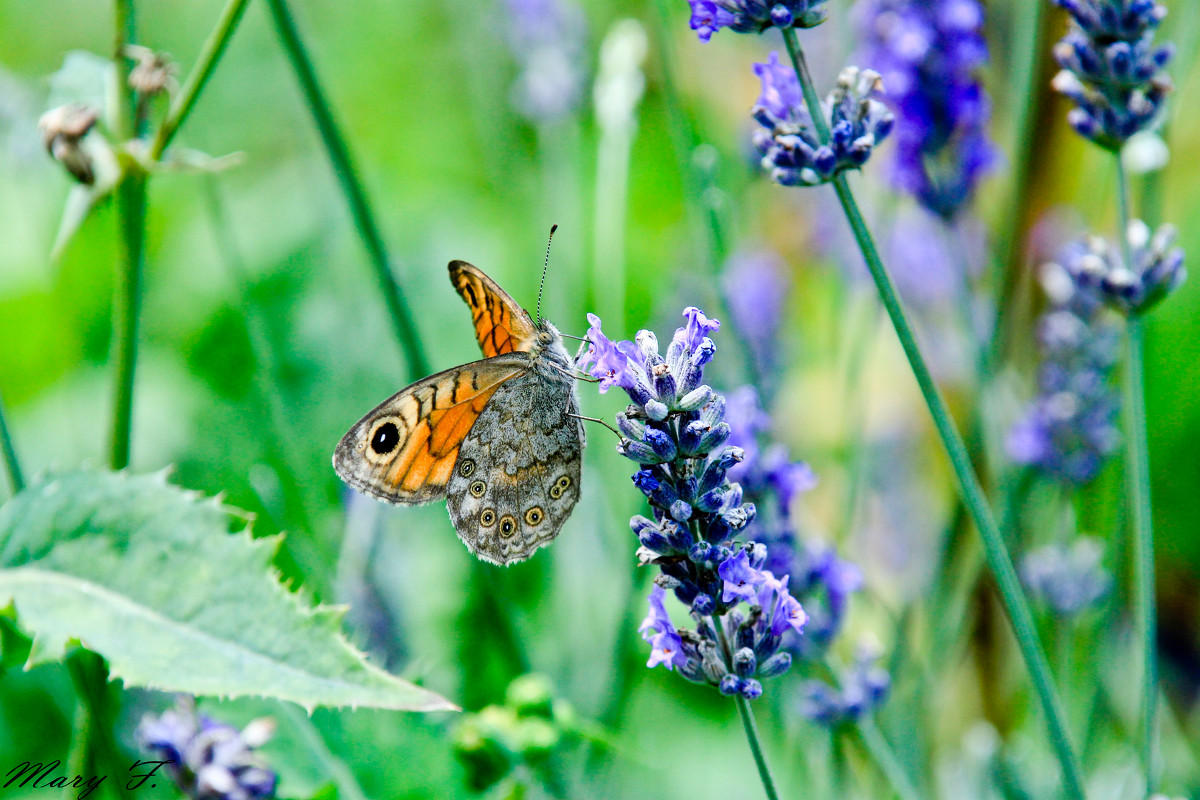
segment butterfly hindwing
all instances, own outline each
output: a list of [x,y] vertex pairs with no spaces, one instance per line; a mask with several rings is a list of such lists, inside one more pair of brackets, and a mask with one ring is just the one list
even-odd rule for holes
[[554,539],[578,499],[581,461],[584,438],[581,422],[568,414],[579,414],[572,379],[543,360],[535,359],[532,370],[501,385],[490,399],[475,428],[462,443],[457,464],[448,487],[447,504],[452,522],[462,540],[476,556],[499,565],[527,559],[536,549]]
[[488,357],[511,352],[532,350],[537,340],[537,329],[529,314],[489,277],[476,267],[464,261],[449,262],[449,271],[452,283],[471,311],[477,340],[484,355]]
[[474,362],[439,373],[412,384],[379,405],[352,427],[336,448],[332,462],[339,476],[354,488],[391,503],[418,504],[444,497],[463,442],[492,397],[505,383],[530,371],[531,359],[522,352]]

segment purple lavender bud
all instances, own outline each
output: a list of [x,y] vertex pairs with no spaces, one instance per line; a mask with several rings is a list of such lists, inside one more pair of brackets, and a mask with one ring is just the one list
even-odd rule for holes
[[736,675],[730,673],[723,676],[719,681],[718,688],[723,695],[732,696],[739,694],[746,683]]
[[733,662],[734,670],[739,677],[744,678],[750,678],[755,674],[757,667],[757,660],[753,650],[746,647],[737,650],[733,656]]
[[790,653],[786,652],[778,652],[773,655],[762,663],[758,670],[759,677],[764,678],[769,678],[782,674],[788,670],[792,663],[792,657]]
[[660,458],[651,446],[643,442],[622,438],[616,447],[616,452],[640,464],[655,464],[670,460]]
[[757,679],[749,678],[744,683],[741,689],[742,696],[749,700],[756,699],[762,695],[763,691],[762,685]]
[[638,441],[642,440],[647,427],[645,423],[633,416],[628,411],[617,414],[616,418],[617,428],[624,437]]
[[691,613],[700,616],[707,616],[713,613],[715,606],[713,599],[710,595],[702,593],[696,596],[691,605]]
[[677,456],[677,447],[671,436],[660,430],[653,428],[647,428],[643,441],[650,446],[660,462],[672,461]]
[[676,403],[676,408],[681,411],[690,412],[696,411],[709,402],[713,395],[712,389],[706,385],[702,385],[686,394]]

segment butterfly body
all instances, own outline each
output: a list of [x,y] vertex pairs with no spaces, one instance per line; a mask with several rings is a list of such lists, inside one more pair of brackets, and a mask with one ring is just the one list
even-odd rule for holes
[[376,407],[348,431],[334,451],[334,469],[350,486],[387,502],[412,505],[445,498],[452,523],[468,549],[482,559],[501,565],[523,560],[555,537],[578,499],[582,451],[585,441],[569,356],[555,327],[547,321],[534,322],[526,312],[478,268],[458,260],[450,264],[451,280],[472,311],[478,343],[487,358],[447,370],[410,385]]

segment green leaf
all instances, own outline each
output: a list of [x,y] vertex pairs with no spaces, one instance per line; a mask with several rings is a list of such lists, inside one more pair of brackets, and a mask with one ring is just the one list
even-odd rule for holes
[[45,477],[0,507],[0,608],[13,603],[22,627],[34,636],[28,665],[62,658],[70,642],[77,641],[108,659],[112,676],[131,686],[215,696],[266,696],[292,701],[308,709],[318,706],[358,706],[417,711],[456,710],[446,699],[401,680],[372,665],[346,641],[339,627],[343,609],[312,606],[280,584],[271,563],[281,537],[251,539],[248,529],[230,535],[231,508],[168,484],[164,474],[142,476],[98,471],[79,471]]

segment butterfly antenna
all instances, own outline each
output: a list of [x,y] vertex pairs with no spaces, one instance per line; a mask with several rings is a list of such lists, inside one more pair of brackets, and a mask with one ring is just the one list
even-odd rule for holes
[[540,311],[543,291],[548,269],[550,250],[553,236],[558,227],[557,224],[553,224],[548,238],[544,266],[543,272],[539,289],[537,308],[537,320],[539,324],[542,320]]

